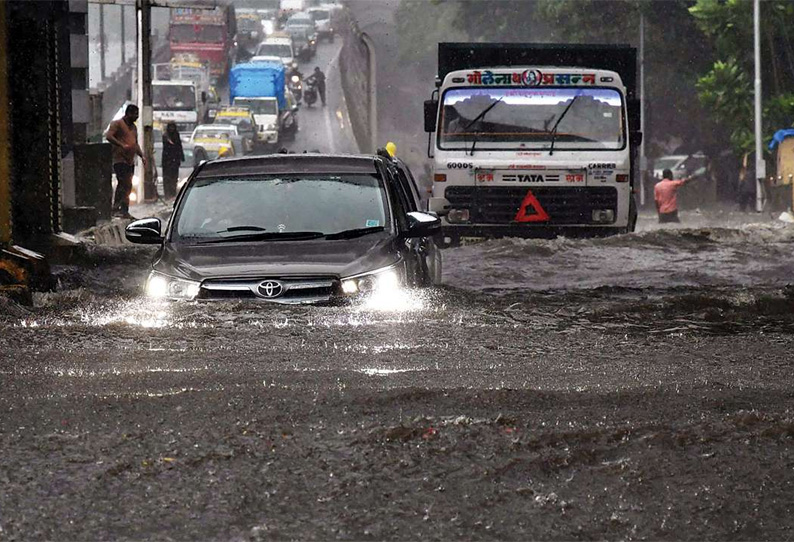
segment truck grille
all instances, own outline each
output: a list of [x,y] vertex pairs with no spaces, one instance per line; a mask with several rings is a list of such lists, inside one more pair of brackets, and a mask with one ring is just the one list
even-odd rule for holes
[[617,215],[617,190],[613,187],[493,187],[454,186],[446,188],[445,197],[455,209],[469,209],[472,223],[489,224],[512,224],[529,189],[549,216],[549,220],[542,223],[559,225],[566,224],[592,224],[592,211],[596,209],[612,209]]
[[[211,279],[203,281],[197,299],[214,300],[234,299],[241,300],[247,299],[266,301],[285,304],[314,303],[328,301],[340,292],[340,284],[338,279],[334,277],[263,277],[259,278],[231,279]],[[282,286],[283,290],[278,296],[270,297],[260,294],[259,284],[269,281],[276,282]]]

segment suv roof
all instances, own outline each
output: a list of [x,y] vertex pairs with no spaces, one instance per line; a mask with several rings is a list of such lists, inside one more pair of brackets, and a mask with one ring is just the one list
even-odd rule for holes
[[221,161],[208,162],[196,175],[197,178],[209,178],[223,176],[237,176],[259,174],[301,173],[307,174],[331,172],[335,173],[362,174],[374,174],[378,172],[376,163],[383,160],[379,157],[366,155],[342,155],[316,154],[281,154],[262,156],[234,158]]

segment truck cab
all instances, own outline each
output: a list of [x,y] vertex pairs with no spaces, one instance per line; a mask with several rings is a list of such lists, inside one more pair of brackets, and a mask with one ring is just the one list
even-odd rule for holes
[[281,125],[280,120],[280,113],[278,105],[278,100],[274,97],[235,97],[232,104],[236,107],[244,107],[251,111],[256,125],[256,142],[259,144],[270,144],[274,145],[279,142]]
[[[432,100],[426,103],[426,130],[430,132],[433,162],[433,187],[428,209],[443,217],[443,232],[451,243],[463,236],[509,236],[532,237],[608,235],[633,231],[637,215],[632,192],[638,135],[630,113],[631,89],[618,71],[603,68],[602,63],[575,65],[572,61],[579,52],[578,45],[556,50],[551,46],[468,44],[440,44],[440,49],[450,45],[455,54],[439,53],[440,62],[449,69],[443,70]],[[625,64],[624,73],[632,64],[632,51],[611,49]]]
[[183,139],[187,139],[199,122],[199,100],[196,85],[193,81],[167,80],[154,80],[152,84],[153,121],[164,126],[171,122],[175,122]]

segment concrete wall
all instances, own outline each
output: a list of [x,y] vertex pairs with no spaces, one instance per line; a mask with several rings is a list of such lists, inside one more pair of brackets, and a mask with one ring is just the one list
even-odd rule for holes
[[370,77],[369,54],[355,20],[347,12],[340,33],[344,41],[340,54],[340,63],[341,81],[347,104],[351,123],[358,147],[364,152],[375,152],[371,147],[372,139],[370,117],[369,113],[371,109],[369,86]]

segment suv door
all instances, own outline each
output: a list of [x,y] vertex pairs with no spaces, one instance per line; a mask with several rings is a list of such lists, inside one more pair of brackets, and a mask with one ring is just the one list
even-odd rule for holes
[[[406,244],[412,254],[412,279],[415,284],[426,286],[441,283],[441,254],[433,238],[427,237],[406,239]],[[406,212],[413,212],[420,211],[420,199],[412,176],[406,164],[396,159],[390,169],[396,193],[401,205]]]

